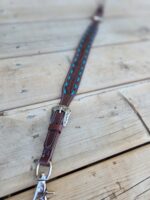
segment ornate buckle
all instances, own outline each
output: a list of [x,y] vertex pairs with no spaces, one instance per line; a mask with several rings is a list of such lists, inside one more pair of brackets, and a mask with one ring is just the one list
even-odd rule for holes
[[63,126],[65,127],[67,125],[71,112],[71,111],[67,106],[63,105],[59,105],[57,106],[52,108],[52,110],[55,112],[56,111],[60,112],[58,113],[64,112]]

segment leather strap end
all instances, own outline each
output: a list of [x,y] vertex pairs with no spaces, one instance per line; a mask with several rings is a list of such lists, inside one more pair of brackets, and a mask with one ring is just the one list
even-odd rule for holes
[[96,23],[98,23],[102,22],[102,19],[104,10],[102,5],[100,5],[96,11],[93,17],[92,16],[92,20]]
[[104,10],[103,5],[100,5],[97,9],[95,13],[95,17],[96,16],[102,17],[103,15]]
[[53,112],[52,111],[51,123],[48,128],[48,132],[44,143],[44,146],[41,158],[40,157],[39,163],[44,166],[48,166],[49,165],[49,161],[53,160],[52,159],[52,158],[56,144],[60,134],[61,134],[61,133],[63,126],[64,113],[62,112],[60,113],[57,111]]
[[41,165],[47,166],[49,165],[49,161],[53,160],[52,159],[52,158],[56,144],[60,134],[60,132],[56,131],[49,131],[49,134],[48,132],[47,137],[44,144],[44,148],[42,154],[42,155],[39,161]]

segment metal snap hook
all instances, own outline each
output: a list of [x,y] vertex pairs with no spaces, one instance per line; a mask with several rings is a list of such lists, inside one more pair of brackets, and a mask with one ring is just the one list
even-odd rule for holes
[[46,181],[50,178],[52,171],[52,163],[50,160],[49,165],[49,169],[47,175],[44,174],[46,173],[41,172],[43,173],[39,174],[41,164],[38,162],[36,169],[36,177],[38,178],[38,182],[34,195],[33,200],[45,200],[49,199],[47,197],[48,193],[49,195],[53,195],[56,193],[52,191],[48,191],[46,185]]

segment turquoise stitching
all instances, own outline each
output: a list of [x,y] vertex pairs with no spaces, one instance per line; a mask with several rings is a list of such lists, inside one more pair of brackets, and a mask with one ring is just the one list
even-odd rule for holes
[[82,74],[81,70],[79,73],[79,76],[83,75]]
[[[85,41],[88,35],[90,37],[89,40],[89,41],[86,48],[83,56],[81,68],[80,68],[77,79],[76,78],[76,83],[74,84],[74,88],[71,92],[71,95],[73,95],[77,92],[78,86],[79,81],[81,80],[81,76],[84,70],[84,67],[87,61],[88,55],[89,55],[89,51],[91,47],[95,35],[97,30],[94,26],[89,26],[86,32],[80,41],[80,43],[76,51],[76,53],[74,57],[73,62],[71,65],[71,67],[68,78],[66,79],[70,80],[72,75],[74,71],[74,69],[72,68],[76,67],[76,62],[77,62],[79,57]],[[64,90],[63,91],[65,95],[67,93],[67,89],[66,87],[69,86],[69,82],[67,82],[66,81],[65,86]]]
[[78,77],[77,80],[78,83],[80,81],[80,77]]
[[72,79],[71,78],[71,76],[68,76],[68,80]]
[[76,88],[77,90],[78,85],[76,84],[75,83],[74,88]]
[[75,94],[75,90],[74,89],[71,93],[71,95],[74,95]]
[[66,89],[63,90],[64,94],[66,94],[67,93]]
[[71,75],[73,73],[73,69],[71,69],[70,71]]
[[82,64],[86,64],[86,60],[84,59],[83,58]]
[[68,86],[68,82],[67,83],[66,81],[65,86]]

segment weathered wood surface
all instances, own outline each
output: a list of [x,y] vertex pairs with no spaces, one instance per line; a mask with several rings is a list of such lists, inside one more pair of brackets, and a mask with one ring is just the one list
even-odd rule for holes
[[[149,51],[150,47],[150,35],[149,14],[150,3],[145,0],[108,0],[106,4],[105,19],[94,43],[78,94],[71,106],[72,116],[69,124],[60,137],[54,156],[54,165],[52,179],[85,166],[86,169],[59,179],[49,184],[49,188],[57,190],[57,195],[52,198],[74,200],[78,199],[93,200],[105,199],[134,200],[149,200],[149,146],[146,146],[101,163],[94,165],[94,163],[123,152],[130,149],[150,142],[150,55]],[[79,38],[89,22],[89,18],[96,7],[99,1],[88,0],[84,1],[57,0],[48,1],[32,0],[1,0],[0,7],[0,106],[0,132],[0,197],[35,185],[35,164],[40,155],[47,130],[51,108],[57,104],[63,82]],[[15,196],[10,199],[31,199],[34,191],[30,190],[25,193]],[[87,168],[90,163],[92,167]]]
[[59,20],[78,19],[90,17],[93,13],[98,4],[102,2],[106,2],[105,15],[107,17],[123,17],[127,15],[130,16],[149,16],[150,14],[149,12],[150,8],[150,2],[147,0],[108,0],[104,1],[100,0],[75,0],[77,1],[71,0],[62,0],[64,1],[56,0],[44,0],[44,4],[42,0],[5,0],[1,0],[0,7],[0,23],[11,23],[33,21],[42,21],[49,20],[55,21]]
[[[86,19],[80,20],[73,20],[50,22],[49,21],[37,22],[24,23],[8,24],[1,25],[0,34],[0,59],[22,56],[37,55],[45,53],[52,53],[72,50],[76,47],[79,40],[82,34],[90,22],[90,20]],[[100,29],[93,46],[96,47],[100,46],[118,44],[148,40],[150,39],[150,28],[149,17],[128,17],[123,18],[108,18],[104,19],[104,22],[100,25]]]
[[[1,60],[0,65],[0,71],[1,77],[0,82],[0,86],[2,89],[0,92],[0,110],[3,110],[36,103],[50,100],[58,98],[60,96],[61,88],[69,66],[69,61],[72,57],[74,52],[64,52],[60,53],[36,56],[31,57],[17,58],[5,60]],[[150,73],[149,75],[150,67],[150,50],[150,42],[143,42],[139,43],[122,45],[117,45],[113,46],[93,49],[90,55],[83,78],[79,89],[79,93],[83,93],[91,91],[123,84],[145,79],[150,79]]]
[[106,6],[107,4],[105,11],[107,17],[123,17],[127,15],[131,17],[140,16],[149,16],[150,14],[149,9],[150,11],[150,1],[148,0],[116,0],[106,0]]
[[102,2],[101,0],[94,1],[92,0],[81,0],[83,1],[78,0],[74,1],[75,0],[62,0],[64,1],[56,0],[44,0],[44,2],[41,0],[11,0],[1,0],[0,7],[0,23],[6,23],[30,21],[53,20],[61,20],[79,18],[83,18],[91,16],[95,10],[98,4]]
[[[51,199],[56,200],[80,200],[78,199],[87,200],[113,200],[117,199],[122,200],[149,200],[150,194],[150,146],[148,145],[143,147],[108,160],[79,171],[67,176],[51,182],[48,185],[48,189],[56,191],[55,196]],[[9,200],[27,200],[32,199],[33,194],[34,190],[30,190],[19,195],[9,198]]]
[[[99,94],[90,93],[78,96],[72,104],[71,106],[72,112],[72,117],[71,121],[61,136],[57,146],[53,161],[54,162],[53,177],[58,176],[73,170],[113,155],[139,145],[146,143],[150,141],[149,133],[142,123],[137,115],[124,98],[120,94],[119,90],[115,90],[111,92],[99,92]],[[0,156],[1,163],[0,168],[1,176],[0,189],[0,195],[2,196],[7,194],[30,186],[34,184],[34,172],[35,166],[34,162],[39,157],[47,130],[51,107],[55,105],[57,102],[50,101],[50,102],[35,105],[10,111],[3,112],[4,116],[0,116],[0,126],[1,130],[0,135],[1,140],[0,149],[1,149]],[[145,91],[145,95],[142,103],[148,100],[146,94],[149,91]],[[150,101],[145,110],[150,113]],[[21,182],[20,180],[25,180]]]

